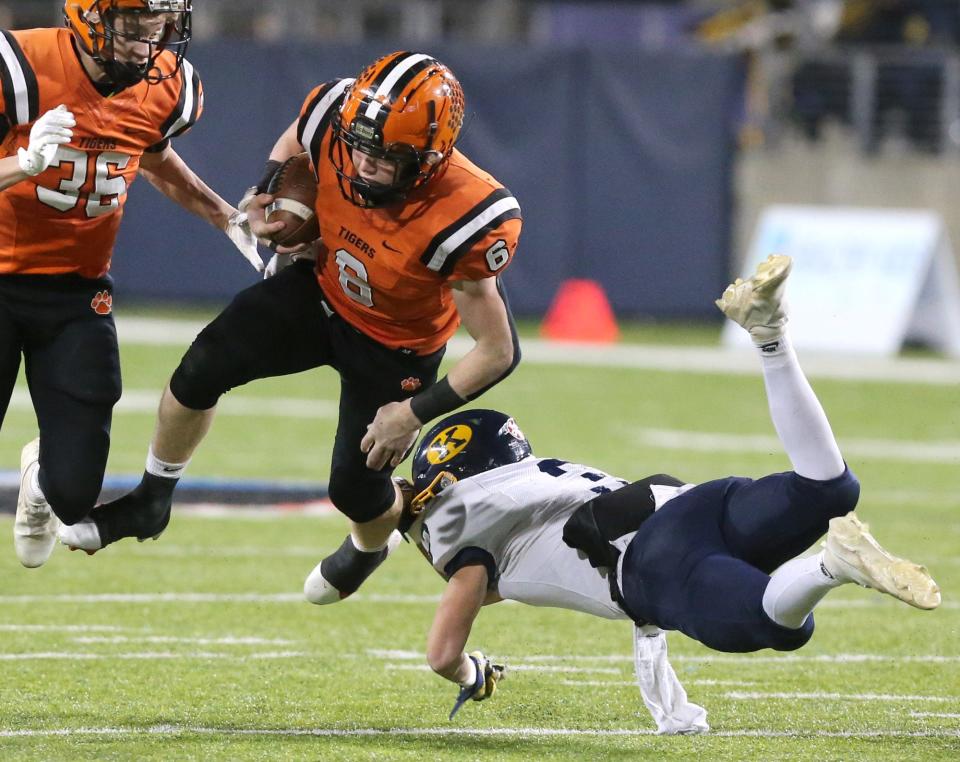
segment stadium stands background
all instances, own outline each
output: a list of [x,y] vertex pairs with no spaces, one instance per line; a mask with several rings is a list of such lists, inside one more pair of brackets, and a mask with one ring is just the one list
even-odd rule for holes
[[[542,314],[562,279],[589,276],[601,281],[622,316],[697,317],[708,315],[709,296],[735,271],[761,209],[772,202],[926,208],[942,213],[955,244],[960,239],[960,1],[951,0],[689,0],[685,2],[553,2],[517,0],[195,0],[195,39],[190,56],[206,82],[207,113],[193,134],[178,142],[177,148],[224,196],[236,198],[257,174],[273,139],[292,118],[309,87],[327,78],[352,75],[367,60],[398,47],[423,47],[449,63],[465,82],[470,116],[462,147],[514,191],[526,210],[522,253],[506,279],[519,314]],[[131,196],[114,268],[119,295],[149,299],[224,299],[252,277],[218,237],[140,184]],[[0,0],[0,27],[59,24],[60,0]]]

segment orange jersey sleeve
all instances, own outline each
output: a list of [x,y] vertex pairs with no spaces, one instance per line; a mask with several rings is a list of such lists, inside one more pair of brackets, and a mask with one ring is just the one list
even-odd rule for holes
[[[74,49],[70,32],[64,28],[0,33],[0,89],[3,93],[2,115],[8,126],[0,147],[1,155],[10,155],[28,144],[32,121],[62,103],[66,105],[77,119],[72,141],[58,150],[55,162],[44,172],[0,192],[0,218],[11,223],[0,226],[0,273],[48,274],[77,273],[85,277],[97,277],[107,273],[128,190],[136,177],[143,151],[162,149],[169,140],[187,131],[198,119],[203,107],[203,92],[199,77],[187,61],[179,75],[155,84],[143,82],[109,97],[101,94],[86,74]],[[166,53],[157,62],[169,72],[175,58]]]

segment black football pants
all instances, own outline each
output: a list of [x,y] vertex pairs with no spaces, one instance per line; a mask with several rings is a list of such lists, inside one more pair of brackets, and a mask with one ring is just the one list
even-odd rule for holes
[[19,370],[21,354],[25,362],[25,373],[41,436],[39,485],[56,515],[66,524],[74,524],[88,514],[99,496],[109,449],[112,408],[121,395],[121,378],[116,330],[106,299],[112,292],[112,279],[88,279],[72,275],[0,275],[0,426],[5,416]]
[[212,408],[223,393],[259,378],[286,375],[329,364],[339,372],[341,383],[338,423],[329,480],[329,498],[339,510],[357,523],[373,520],[391,507],[395,495],[389,466],[377,472],[367,468],[360,444],[379,407],[389,402],[403,400],[435,382],[444,349],[423,357],[388,348],[359,332],[335,314],[327,314],[311,261],[295,262],[276,275],[240,292],[226,309],[199,334],[177,367],[169,386],[179,403],[196,411]]

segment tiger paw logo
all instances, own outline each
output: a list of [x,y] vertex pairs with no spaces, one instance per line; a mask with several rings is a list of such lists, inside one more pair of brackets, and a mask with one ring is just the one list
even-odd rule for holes
[[401,381],[401,387],[404,392],[416,392],[422,385],[421,379],[410,377]]
[[91,302],[91,308],[99,315],[109,315],[112,311],[112,294],[108,291],[104,290],[96,293]]

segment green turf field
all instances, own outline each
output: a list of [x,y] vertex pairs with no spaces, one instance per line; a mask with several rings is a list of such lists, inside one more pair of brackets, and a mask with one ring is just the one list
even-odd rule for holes
[[[847,587],[831,595],[817,613],[818,630],[809,646],[794,654],[718,655],[676,634],[669,639],[674,666],[692,699],[708,708],[712,733],[706,737],[658,738],[632,678],[630,627],[573,613],[500,604],[482,613],[469,646],[506,659],[512,672],[491,702],[467,705],[452,724],[445,719],[457,691],[427,671],[421,653],[441,582],[413,549],[404,545],[356,597],[332,607],[310,607],[298,595],[305,575],[345,534],[340,517],[242,513],[233,518],[177,515],[159,543],[121,543],[92,558],[58,548],[43,569],[22,570],[12,553],[11,516],[0,513],[0,634],[0,760],[115,759],[602,759],[960,759],[960,611],[953,591],[960,587],[960,413],[956,388],[949,386],[812,379],[849,461],[864,485],[859,512],[889,549],[927,564],[943,588],[943,606],[936,612],[919,612],[871,592]],[[539,454],[586,462],[629,478],[666,470],[693,482],[730,474],[757,476],[787,467],[769,423],[760,377],[588,367],[526,364],[482,402],[514,413]],[[219,421],[190,468],[190,475],[325,481],[338,384],[330,372],[322,372],[258,383],[232,393],[242,399]],[[150,407],[181,352],[180,348],[127,344],[123,349],[126,392],[144,395],[140,406],[115,418],[111,473],[140,473],[153,420]],[[0,437],[0,470],[16,470],[20,446],[36,433],[32,413],[22,404],[11,409]],[[716,330],[677,329],[671,340],[682,345],[712,340]],[[645,328],[629,334],[650,341]]]

